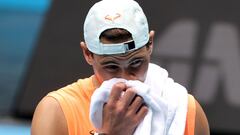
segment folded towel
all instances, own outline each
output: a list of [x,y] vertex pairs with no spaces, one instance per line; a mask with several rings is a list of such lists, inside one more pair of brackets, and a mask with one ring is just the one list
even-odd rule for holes
[[150,64],[147,74],[146,79],[144,83],[136,80],[127,80],[119,78],[114,78],[107,81],[104,81],[100,87],[96,89],[91,98],[90,111],[90,119],[93,124],[96,128],[101,128],[102,120],[102,111],[104,103],[106,103],[111,90],[113,85],[118,82],[124,82],[128,86],[133,88],[137,94],[143,98],[149,109],[147,114],[142,122],[138,126],[133,135],[183,135],[185,127],[186,114],[187,110],[187,93],[185,88],[178,84],[173,82],[172,78],[168,78],[168,74],[167,71],[158,66],[154,64]]

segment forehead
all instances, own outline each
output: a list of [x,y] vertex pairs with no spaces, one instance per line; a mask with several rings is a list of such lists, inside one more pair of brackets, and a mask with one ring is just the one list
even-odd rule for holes
[[117,60],[131,60],[129,59],[139,57],[143,57],[147,56],[147,50],[145,45],[144,47],[140,48],[140,49],[129,52],[123,54],[107,55],[96,55],[99,59],[104,60],[116,59]]

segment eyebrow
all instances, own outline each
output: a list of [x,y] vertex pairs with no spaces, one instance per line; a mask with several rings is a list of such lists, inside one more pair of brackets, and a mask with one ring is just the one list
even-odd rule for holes
[[[143,59],[144,61],[145,57],[144,57],[145,55],[144,54],[140,54],[134,55],[140,51],[140,49],[138,50],[133,52],[125,55],[120,56],[118,55],[114,55],[110,56],[106,55],[104,56],[106,59],[99,63],[102,65],[112,64],[121,65],[121,64],[117,62],[119,58],[120,60],[121,58],[122,57],[126,57],[124,58],[129,57],[130,57],[128,61],[129,64],[135,60],[138,59]],[[109,59],[106,57],[110,57]]]
[[107,61],[109,60],[107,60],[99,63],[102,65],[114,64],[119,65],[120,65],[120,64],[112,60]]
[[138,59],[145,59],[145,57],[143,56],[137,56],[135,57],[130,59],[129,62],[131,62]]

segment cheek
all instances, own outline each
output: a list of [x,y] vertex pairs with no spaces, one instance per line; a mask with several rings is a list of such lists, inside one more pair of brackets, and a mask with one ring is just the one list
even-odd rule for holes
[[144,64],[142,68],[136,73],[138,75],[136,75],[138,79],[139,80],[143,82],[145,81],[147,73],[148,68],[148,64],[146,64],[148,63]]
[[150,54],[146,59],[146,60],[143,65],[141,72],[142,76],[141,81],[144,82],[146,78],[147,74],[148,67],[150,62]]
[[106,80],[108,80],[112,78],[114,78],[104,70],[100,68],[96,68],[95,66],[94,71],[94,73],[100,83],[101,83]]

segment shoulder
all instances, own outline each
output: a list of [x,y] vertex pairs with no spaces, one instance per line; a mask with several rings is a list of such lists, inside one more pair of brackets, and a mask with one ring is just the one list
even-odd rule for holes
[[65,117],[60,105],[59,104],[53,97],[44,97],[39,103],[34,113],[33,119],[32,121],[31,134],[34,135],[67,135],[68,133],[67,125]]
[[207,118],[201,106],[198,102],[192,95],[188,95],[188,106],[187,117],[186,121],[185,134],[183,135],[210,135],[209,127]]
[[210,135],[209,126],[207,118],[201,106],[195,98],[196,111],[195,122],[195,135]]

